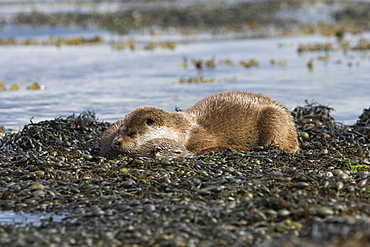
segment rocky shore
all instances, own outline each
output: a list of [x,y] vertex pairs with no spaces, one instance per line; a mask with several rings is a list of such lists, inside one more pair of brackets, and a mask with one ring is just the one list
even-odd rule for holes
[[85,112],[77,116],[63,117],[27,125],[18,133],[7,133],[0,141],[0,209],[36,213],[46,212],[66,216],[60,221],[54,221],[52,216],[38,225],[5,224],[0,226],[0,245],[18,246],[221,246],[366,246],[370,241],[370,205],[369,201],[370,153],[370,109],[365,109],[356,124],[349,126],[335,122],[330,114],[331,108],[315,103],[310,103],[293,110],[300,138],[301,150],[298,154],[278,153],[267,148],[258,147],[250,152],[241,152],[231,149],[224,153],[210,153],[202,156],[173,159],[121,158],[111,160],[98,156],[99,142],[103,133],[111,124],[97,120],[94,113]]

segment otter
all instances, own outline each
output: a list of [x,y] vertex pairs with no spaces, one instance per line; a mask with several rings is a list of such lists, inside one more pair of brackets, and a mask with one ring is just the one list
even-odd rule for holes
[[[257,93],[242,91],[226,91],[209,96],[182,112],[168,112],[160,108],[148,106],[139,107],[126,115],[125,119],[119,121],[107,130],[102,142],[102,154],[116,155],[123,154],[134,156],[138,153],[143,145],[149,150],[155,150],[155,146],[159,144],[161,139],[165,140],[162,147],[167,145],[183,150],[180,154],[175,156],[187,155],[183,148],[189,152],[197,155],[214,150],[219,150],[227,146],[244,150],[251,150],[257,146],[265,146],[274,145],[287,152],[294,153],[298,151],[299,145],[293,119],[287,108],[283,105],[267,96]],[[149,148],[151,144],[155,145]]]

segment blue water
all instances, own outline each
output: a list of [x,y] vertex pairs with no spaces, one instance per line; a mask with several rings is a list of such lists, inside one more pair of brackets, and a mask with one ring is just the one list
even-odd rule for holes
[[[298,54],[297,46],[302,43],[313,43],[336,42],[333,38],[312,35],[308,36],[257,39],[213,40],[206,38],[200,41],[183,43],[178,41],[176,50],[157,49],[150,51],[139,48],[134,51],[126,50],[120,51],[114,50],[109,42],[93,46],[64,46],[58,48],[54,46],[0,46],[0,80],[4,81],[7,87],[15,83],[21,83],[21,90],[0,92],[0,125],[16,130],[28,123],[30,118],[35,122],[60,116],[67,116],[87,110],[95,111],[100,120],[116,121],[136,107],[143,105],[154,105],[172,111],[178,106],[184,109],[210,94],[226,90],[245,90],[259,92],[270,96],[280,101],[290,108],[303,104],[306,99],[328,105],[336,110],[333,114],[336,120],[348,123],[354,123],[364,108],[370,107],[369,64],[370,60],[368,52],[350,52],[345,55],[339,51],[330,53],[330,58],[327,62],[316,60],[317,56],[325,53],[312,53]],[[261,64],[257,67],[245,68],[239,65],[235,66],[219,64],[213,69],[198,70],[191,63],[190,59],[201,59],[208,60],[214,58],[216,62],[229,58],[235,63],[254,58]],[[180,78],[198,77],[215,78],[214,83],[179,84]],[[38,91],[30,91],[25,88],[36,81],[46,86],[46,90]],[[271,65],[271,59],[287,61],[287,66]],[[313,72],[307,68],[307,63],[311,57],[315,59]],[[185,56],[189,59],[189,68],[179,66]],[[95,31],[107,40],[115,37]],[[361,36],[354,36],[351,38],[353,46]],[[142,37],[144,41],[150,39],[155,41],[156,37]],[[87,35],[92,35],[91,30]]]
[[[208,95],[225,90],[244,90],[260,92],[280,101],[290,108],[304,104],[305,100],[319,102],[335,109],[333,115],[337,121],[349,124],[355,123],[363,109],[370,106],[369,66],[370,60],[369,52],[349,52],[345,54],[340,51],[330,52],[328,61],[317,60],[318,56],[327,55],[323,52],[298,54],[297,50],[298,44],[331,43],[336,44],[335,38],[329,38],[316,35],[258,39],[244,39],[240,36],[225,35],[217,36],[207,33],[199,35],[181,36],[177,30],[154,36],[146,32],[121,36],[104,31],[95,29],[48,27],[37,28],[6,25],[0,28],[0,39],[14,38],[21,40],[32,38],[40,42],[49,39],[51,35],[63,38],[83,37],[91,38],[97,35],[104,39],[104,44],[89,46],[62,47],[38,45],[30,46],[0,46],[0,81],[4,82],[7,88],[16,83],[21,85],[20,90],[0,92],[0,124],[9,129],[18,130],[31,121],[36,122],[61,116],[66,116],[88,110],[95,111],[99,119],[112,122],[119,119],[136,107],[144,105],[158,106],[170,111],[174,110],[176,106],[185,109]],[[80,3],[49,1],[35,1],[31,4],[15,1],[1,5],[0,16],[8,20],[16,13],[36,11],[51,13],[56,11],[69,12],[84,12],[88,11],[111,12],[117,9],[117,2],[96,3],[87,0]],[[302,16],[309,17],[310,23],[321,20],[332,21],[330,14],[333,6],[317,4],[294,12],[288,10],[277,13],[278,18],[288,16],[302,21]],[[190,63],[188,69],[180,66],[184,57],[190,59],[216,60],[230,59],[235,63],[256,58],[260,63],[258,67],[248,68],[218,64],[216,68],[199,70]],[[149,42],[162,42],[174,41],[178,44],[175,50],[157,49],[151,52],[142,48]],[[119,51],[112,49],[112,42],[134,40],[138,48],[134,51],[127,50]],[[216,80],[212,83],[180,84],[179,80],[200,76]],[[36,81],[46,86],[46,90],[38,91],[30,91],[25,88]],[[356,36],[345,35],[353,47],[361,37],[369,39],[370,33]],[[287,66],[271,65],[272,60],[286,60]],[[141,2],[121,5],[121,7],[136,9]],[[313,72],[307,68],[307,61],[315,59]]]
[[65,217],[63,216],[52,214],[41,214],[27,213],[22,211],[18,212],[10,211],[0,211],[0,225],[10,224],[14,225],[23,226],[27,224],[32,224],[36,226],[37,226],[41,225],[43,221],[47,222],[48,221],[52,221],[59,222]]

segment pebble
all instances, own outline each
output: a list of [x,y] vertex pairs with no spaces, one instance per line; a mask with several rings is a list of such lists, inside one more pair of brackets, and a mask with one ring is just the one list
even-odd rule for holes
[[309,183],[305,182],[298,182],[297,185],[298,190],[299,189],[303,189],[308,187],[309,185]]
[[308,140],[309,138],[309,134],[306,132],[300,132],[300,136],[301,136],[303,140]]
[[334,212],[331,208],[327,207],[321,207],[317,209],[316,208],[316,213],[319,217],[323,217],[330,216],[334,214]]
[[[73,245],[90,246],[119,246],[127,244],[141,246],[252,246],[267,240],[284,239],[284,236],[311,239],[309,224],[322,221],[322,228],[330,232],[330,220],[336,220],[338,234],[342,234],[341,227],[352,227],[354,223],[369,216],[370,206],[366,201],[369,172],[361,171],[356,173],[340,170],[344,159],[361,159],[344,138],[331,132],[329,140],[323,137],[319,131],[331,131],[323,125],[306,130],[309,135],[310,152],[305,150],[294,155],[262,148],[258,151],[215,153],[190,158],[172,159],[149,159],[121,157],[109,160],[99,156],[92,143],[98,144],[99,138],[108,125],[95,120],[87,113],[81,118],[75,117],[52,120],[27,127],[40,136],[44,136],[44,142],[40,142],[41,151],[26,146],[23,135],[3,137],[0,141],[0,150],[6,159],[0,157],[1,209],[37,213],[52,213],[65,216],[65,220],[47,219],[39,226],[19,226],[13,225],[0,227],[0,235],[5,237],[0,239],[0,245],[19,242],[26,246],[31,240],[34,245],[65,246]],[[13,152],[3,151],[1,143],[4,139],[8,145],[24,144]],[[354,149],[369,150],[367,144],[352,142]],[[88,131],[76,131],[76,127],[82,120]],[[61,145],[61,140],[66,140],[70,145],[67,152]],[[324,231],[316,231],[318,238],[326,240]],[[335,150],[327,148],[328,153],[323,155],[322,151],[331,144]],[[25,156],[29,157],[22,163],[13,162]],[[303,125],[297,125],[301,132]],[[350,223],[344,219],[354,219]],[[370,225],[362,225],[365,230]]]
[[291,212],[289,210],[285,209],[282,209],[277,212],[277,216],[280,217],[284,218],[290,216]]
[[338,191],[343,189],[344,185],[343,182],[340,181],[336,183],[336,190],[338,190]]
[[333,175],[345,180],[349,179],[349,175],[344,172],[344,171],[337,169],[333,170],[332,173]]
[[357,185],[358,183],[358,187],[362,188],[366,187],[368,180],[369,179],[365,179],[358,181]]

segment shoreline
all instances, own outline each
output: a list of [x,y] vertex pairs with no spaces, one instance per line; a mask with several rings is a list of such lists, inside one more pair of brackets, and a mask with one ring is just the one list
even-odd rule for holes
[[[267,148],[261,148],[248,152],[230,149],[224,153],[211,153],[196,157],[166,159],[132,158],[122,157],[111,160],[98,156],[99,142],[103,132],[110,124],[96,120],[95,113],[85,112],[77,116],[63,117],[27,125],[21,132],[7,135],[0,140],[1,209],[34,213],[52,213],[66,217],[55,221],[50,217],[37,226],[30,224],[23,226],[8,224],[0,225],[0,244],[22,245],[31,243],[43,246],[52,244],[68,246],[76,245],[113,246],[183,245],[202,246],[216,245],[281,246],[288,243],[294,246],[341,243],[363,245],[369,237],[370,216],[369,191],[370,167],[369,120],[370,110],[365,110],[357,126],[345,126],[336,124],[330,114],[331,108],[317,104],[309,104],[293,110],[298,129],[301,150],[298,154],[278,153]],[[316,233],[315,228],[323,229]]]

